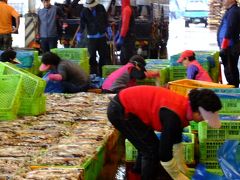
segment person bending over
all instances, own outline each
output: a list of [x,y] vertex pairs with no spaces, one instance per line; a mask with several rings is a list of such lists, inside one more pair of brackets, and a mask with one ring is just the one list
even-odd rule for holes
[[[138,155],[142,156],[141,158],[137,157],[135,172],[141,173],[142,180],[152,180],[156,179],[156,175],[160,161],[163,167],[174,180],[185,180],[189,179],[186,175],[188,169],[184,161],[184,156],[182,142],[182,134],[183,128],[189,125],[189,121],[193,120],[198,121],[207,121],[209,126],[216,128],[221,128],[221,122],[218,116],[218,112],[222,107],[219,97],[210,89],[195,89],[191,90],[187,97],[178,94],[166,88],[154,86],[134,86],[123,90],[113,97],[108,105],[107,114],[109,120],[117,130],[118,130],[134,145],[138,151]],[[161,136],[160,141],[154,131],[161,131]]]

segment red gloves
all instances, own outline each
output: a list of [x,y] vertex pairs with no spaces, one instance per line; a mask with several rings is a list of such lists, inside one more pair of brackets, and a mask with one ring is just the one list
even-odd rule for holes
[[49,80],[57,81],[61,81],[62,79],[62,75],[60,74],[49,74],[48,77]]
[[145,74],[147,78],[153,78],[160,77],[160,76],[159,72],[150,71],[146,71]]

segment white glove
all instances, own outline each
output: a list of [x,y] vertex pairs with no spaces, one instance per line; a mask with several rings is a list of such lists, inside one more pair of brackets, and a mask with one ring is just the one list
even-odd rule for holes
[[182,173],[187,174],[189,170],[186,164],[185,165],[184,153],[183,144],[181,143],[177,143],[179,144],[174,144],[173,147],[173,156],[177,163],[177,165],[179,169]]

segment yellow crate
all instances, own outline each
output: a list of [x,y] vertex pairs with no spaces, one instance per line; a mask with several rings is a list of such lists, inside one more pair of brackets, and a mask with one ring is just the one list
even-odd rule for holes
[[183,80],[179,80],[168,82],[169,86],[169,89],[177,93],[182,95],[187,96],[190,90],[197,88],[234,88],[234,86],[230,85],[225,85],[217,83],[203,81],[195,80],[185,79],[181,79]]

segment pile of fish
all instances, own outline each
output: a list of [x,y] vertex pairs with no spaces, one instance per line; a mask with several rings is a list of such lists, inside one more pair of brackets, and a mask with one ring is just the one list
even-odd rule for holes
[[47,112],[39,116],[25,116],[13,121],[4,121],[0,122],[0,179],[13,179],[19,180],[23,179],[40,180],[68,179],[70,180],[81,179],[83,171],[80,167],[85,162],[96,154],[99,148],[105,145],[109,139],[116,131],[107,119],[106,110],[110,95],[105,94],[85,93],[79,93],[75,94],[47,94]]

